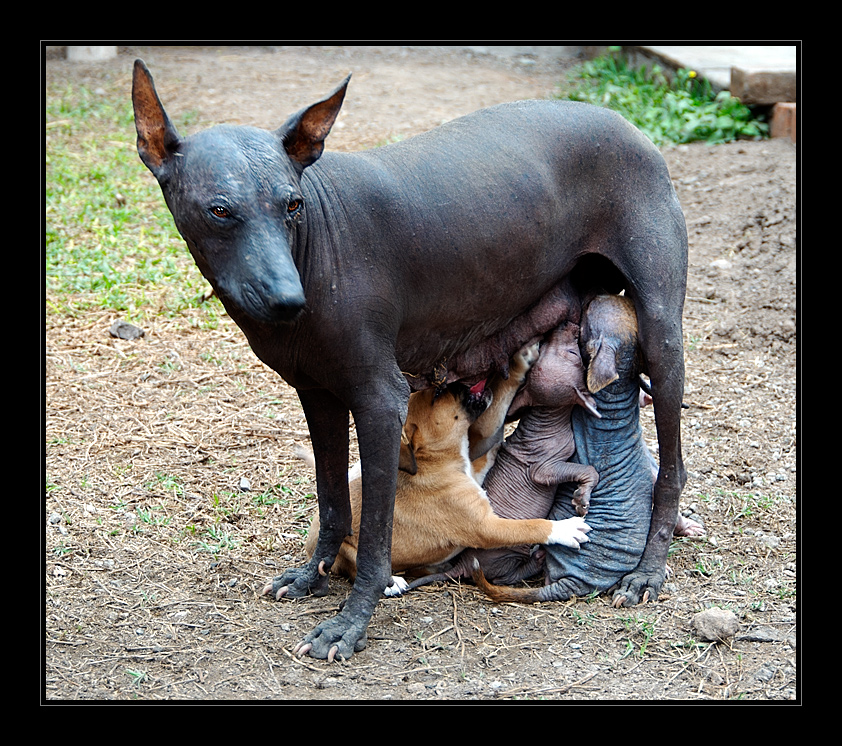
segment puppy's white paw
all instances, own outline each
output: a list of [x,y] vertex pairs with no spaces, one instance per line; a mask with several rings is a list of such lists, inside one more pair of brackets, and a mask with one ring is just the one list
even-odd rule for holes
[[403,595],[407,590],[409,585],[403,577],[397,576],[392,576],[390,585],[385,588],[384,593],[387,597],[397,597]]
[[580,517],[576,516],[560,521],[552,521],[553,527],[547,544],[560,544],[572,549],[579,549],[580,545],[589,541],[587,534],[592,528]]
[[538,360],[540,349],[539,343],[536,341],[524,347],[515,354],[512,367],[516,373],[524,376]]

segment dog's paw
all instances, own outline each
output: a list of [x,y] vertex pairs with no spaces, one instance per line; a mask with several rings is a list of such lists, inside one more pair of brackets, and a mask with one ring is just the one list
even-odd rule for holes
[[397,576],[392,576],[390,585],[385,588],[384,595],[388,597],[397,597],[403,595],[408,589],[409,585],[403,577]]
[[512,359],[512,363],[510,367],[510,374],[513,373],[521,378],[524,378],[533,365],[538,361],[540,350],[539,344],[537,341],[527,345],[518,351]]
[[560,544],[572,549],[579,549],[580,545],[589,541],[587,534],[592,529],[582,518],[578,516],[559,521],[552,521],[553,527],[547,544]]
[[591,490],[580,486],[575,492],[571,501],[575,509],[578,516],[583,517],[587,515],[589,508]]
[[285,598],[299,598],[307,595],[320,596],[328,595],[328,581],[329,573],[323,561],[317,563],[311,562],[300,568],[290,569],[281,575],[275,577],[262,588],[261,595],[270,596],[278,600]]

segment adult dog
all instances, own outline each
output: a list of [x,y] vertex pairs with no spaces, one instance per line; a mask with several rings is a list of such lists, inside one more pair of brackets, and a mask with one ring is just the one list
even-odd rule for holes
[[353,413],[362,461],[362,514],[355,586],[338,615],[319,624],[295,649],[317,658],[347,658],[366,645],[366,627],[390,575],[391,528],[401,436],[410,390],[460,379],[472,384],[505,367],[510,357],[526,343],[567,320],[579,323],[579,291],[571,294],[569,281],[615,293],[624,288],[636,305],[646,370],[651,380],[661,461],[649,540],[639,566],[623,580],[629,603],[636,603],[647,589],[655,597],[663,582],[666,555],[685,478],[680,445],[680,411],[684,378],[682,316],[687,267],[687,230],[664,160],[650,141],[618,115],[591,105],[554,101],[517,102],[485,109],[398,144],[353,154],[323,153],[324,143],[345,97],[347,80],[326,98],[296,113],[274,132],[243,126],[219,126],[182,139],[165,112],[146,66],[139,59],[134,66],[133,99],[139,156],[157,179],[178,228],[200,269],[259,357],[296,389],[308,421],[316,463],[321,530],[312,560],[273,579],[271,593],[277,598],[327,593],[327,581],[318,566],[331,566],[352,523],[348,484],[349,412]]

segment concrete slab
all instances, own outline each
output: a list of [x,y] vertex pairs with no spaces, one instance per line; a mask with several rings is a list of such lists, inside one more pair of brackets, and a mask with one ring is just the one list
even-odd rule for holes
[[66,46],[66,56],[69,61],[86,62],[93,62],[113,58],[117,56],[117,46]]
[[797,101],[797,79],[798,47],[794,45],[642,45],[628,48],[646,57],[657,60],[666,66],[676,69],[680,67],[693,70],[706,79],[718,90],[728,90],[746,104],[772,104]]

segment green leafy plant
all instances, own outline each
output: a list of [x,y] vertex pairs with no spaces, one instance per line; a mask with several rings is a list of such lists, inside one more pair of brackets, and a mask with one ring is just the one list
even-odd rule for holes
[[616,49],[608,54],[577,66],[570,77],[570,88],[559,97],[596,104],[615,110],[640,129],[656,144],[704,141],[712,144],[726,142],[741,138],[756,138],[768,135],[768,125],[758,120],[751,110],[727,91],[715,92],[708,81],[700,78],[694,71],[679,69],[671,80],[658,65],[631,67]]
[[235,550],[238,546],[238,541],[227,531],[219,526],[214,525],[207,528],[205,532],[205,539],[198,541],[195,545],[200,550],[216,555],[226,551]]

